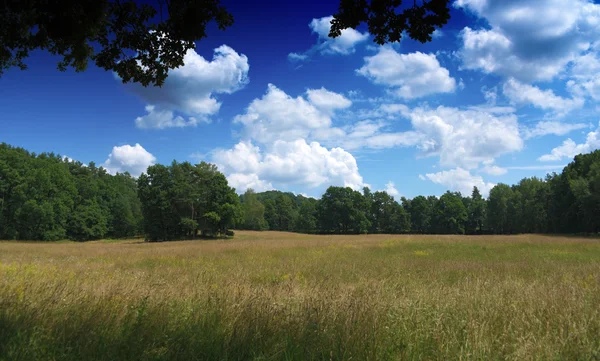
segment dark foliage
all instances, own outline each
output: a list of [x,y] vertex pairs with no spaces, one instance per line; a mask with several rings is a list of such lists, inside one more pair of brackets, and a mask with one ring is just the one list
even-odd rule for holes
[[52,241],[66,238],[78,241],[111,237],[117,238],[137,235],[141,231],[142,215],[135,180],[128,174],[109,175],[103,168],[97,168],[92,162],[87,166],[79,162],[70,161],[51,153],[34,154],[2,143],[0,147],[0,239],[18,239]]
[[32,50],[41,49],[62,57],[57,69],[63,71],[70,67],[79,72],[86,70],[89,60],[93,61],[100,68],[116,72],[123,82],[138,82],[145,86],[151,84],[160,86],[164,83],[169,70],[183,65],[183,59],[186,51],[195,47],[194,42],[206,38],[206,26],[214,20],[221,30],[233,24],[233,17],[221,6],[219,0],[157,0],[153,5],[133,0],[5,0],[0,7],[0,75],[10,67],[28,68],[24,61]]
[[364,188],[362,193],[347,187],[329,187],[320,199],[276,191],[257,193],[250,190],[238,197],[215,165],[205,163],[195,164],[173,162],[170,166],[153,165],[136,180],[128,174],[109,175],[103,168],[66,160],[52,153],[35,154],[1,143],[0,148],[0,239],[17,239],[49,241],[67,239],[82,241],[107,237],[127,237],[143,233],[150,242],[198,237],[233,236],[231,228],[257,230],[273,230],[312,233],[341,234],[386,233],[486,234],[543,233],[579,233],[598,234],[600,228],[600,150],[578,156],[559,174],[548,175],[546,179],[526,178],[514,185],[499,184],[492,188],[486,201],[476,187],[467,198],[456,192],[447,192],[440,197],[418,196],[412,199],[402,198],[400,203],[387,193]]
[[449,0],[418,0],[408,1],[413,6],[407,7],[402,7],[404,0],[341,0],[338,13],[334,15],[329,36],[336,37],[341,35],[341,31],[347,28],[356,28],[362,23],[366,23],[370,34],[374,34],[374,41],[381,45],[388,43],[400,41],[404,31],[408,34],[410,38],[424,43],[432,40],[432,35],[436,28],[440,28],[447,23],[450,18]]
[[[155,0],[148,3],[134,0],[4,0],[0,6],[0,74],[12,67],[27,69],[25,60],[33,50],[40,49],[61,57],[57,68],[62,71],[71,68],[78,72],[85,71],[90,60],[100,68],[115,72],[124,83],[132,81],[146,85],[163,85],[169,70],[183,65],[183,58],[187,51],[195,47],[195,42],[205,38],[207,25],[214,21],[222,31],[233,24],[233,16],[220,4],[220,0]],[[450,17],[449,0],[413,0],[411,7],[403,6],[403,0],[340,0],[339,10],[332,21],[330,37],[338,37],[345,28],[355,28],[365,22],[376,43],[381,44],[400,41],[404,31],[413,39],[423,43],[431,40],[433,32],[447,23]]]

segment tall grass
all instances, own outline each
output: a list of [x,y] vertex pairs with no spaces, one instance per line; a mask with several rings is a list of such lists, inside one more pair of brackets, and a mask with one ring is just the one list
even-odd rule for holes
[[108,242],[45,244],[0,242],[0,360],[576,360],[600,360],[600,242],[590,239],[532,236],[312,236],[272,232],[239,232],[234,240],[160,243]]

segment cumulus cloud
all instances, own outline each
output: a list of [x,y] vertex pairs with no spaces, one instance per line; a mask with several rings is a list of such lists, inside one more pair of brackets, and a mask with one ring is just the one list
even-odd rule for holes
[[274,184],[298,185],[312,188],[331,185],[348,186],[359,190],[364,184],[355,159],[352,155],[341,148],[328,149],[315,142],[307,143],[303,138],[292,141],[277,140],[265,151],[248,141],[242,141],[229,150],[220,149],[213,152],[213,160],[224,173],[240,193],[248,188],[261,189],[270,188]]
[[349,99],[342,95],[328,90],[323,87],[319,89],[309,89],[307,92],[307,97],[310,103],[314,105],[315,107],[328,114],[332,115],[336,110],[343,109],[350,107],[352,103]]
[[395,198],[398,198],[400,195],[399,191],[396,188],[394,182],[390,181],[384,186],[386,187],[385,192],[391,196]]
[[555,161],[572,158],[577,155],[583,153],[588,153],[600,148],[600,124],[599,128],[594,131],[588,133],[585,142],[578,144],[570,138],[566,139],[561,145],[551,150],[551,153],[542,156],[537,160],[544,161]]
[[582,129],[588,127],[588,125],[583,123],[567,123],[555,121],[540,121],[533,127],[523,128],[522,132],[525,139],[531,139],[529,138],[539,137],[547,135],[556,135],[561,136],[576,130]]
[[[268,84],[267,92],[262,98],[252,100],[245,113],[234,118],[234,122],[244,125],[245,135],[261,143],[271,143],[277,139],[290,141],[300,138],[308,138],[311,133],[321,129],[328,129],[332,123],[330,115],[320,110],[310,101],[301,96],[293,98],[272,84]],[[322,96],[320,97],[313,93],[313,99],[317,99],[320,106],[328,105],[328,111],[340,106],[339,99],[337,105],[335,100],[331,100],[331,92],[322,89],[315,91]],[[323,98],[324,93],[329,96],[329,101]]]
[[[230,94],[244,87],[249,82],[248,73],[249,69],[248,58],[224,44],[214,50],[214,55],[211,61],[206,60],[193,49],[188,50],[184,57],[184,66],[170,70],[169,75],[162,87],[145,87],[139,84],[130,83],[126,85],[126,89],[142,98],[148,104],[146,108],[147,114],[136,119],[136,126],[140,128],[158,128],[195,126],[202,122],[208,122],[208,117],[218,112],[222,104],[215,98],[215,94]],[[185,119],[181,116],[174,116],[175,111],[189,117]]]
[[331,21],[333,20],[333,16],[317,19],[313,19],[309,25],[311,30],[318,35],[320,43],[319,50],[323,53],[348,55],[354,52],[356,45],[367,40],[370,35],[367,33],[362,33],[351,28],[342,30],[341,35],[335,38],[330,38],[329,34],[331,27]]
[[342,136],[339,138],[327,140],[341,146],[346,149],[351,150],[362,148],[377,149],[384,149],[398,147],[409,147],[418,145],[422,140],[422,135],[413,131],[397,132],[390,132],[385,130],[388,124],[383,121],[378,121],[364,120],[342,128],[334,128],[342,133]]
[[456,82],[454,78],[450,77],[449,71],[441,66],[434,54],[426,54],[419,52],[407,54],[399,54],[394,49],[387,47],[381,47],[376,55],[365,58],[365,65],[357,70],[357,74],[361,75],[366,77],[376,84],[380,84],[389,87],[394,94],[405,99],[413,99],[436,93],[448,93],[453,92],[456,88]]
[[584,99],[575,97],[576,98],[569,99],[558,96],[551,90],[542,90],[535,86],[524,84],[513,78],[511,78],[506,82],[504,83],[503,90],[504,95],[508,97],[512,102],[518,105],[525,105],[530,104],[540,109],[554,111],[558,116],[563,116],[574,109],[581,108],[584,104]]
[[[471,169],[478,168],[481,163],[490,164],[497,156],[521,150],[523,142],[514,109],[504,109],[500,111],[492,107],[477,109],[464,109],[441,106],[433,109],[426,106],[410,108],[402,104],[382,104],[364,114],[357,112],[359,119],[363,116],[370,118],[350,124],[338,124],[334,121],[338,111],[349,109],[351,101],[342,95],[325,89],[309,89],[306,93],[294,98],[274,85],[270,84],[265,95],[252,101],[244,113],[235,117],[233,122],[242,125],[242,141],[232,149],[216,151],[214,158],[236,182],[239,191],[246,188],[243,183],[263,181],[254,187],[270,187],[277,184],[301,184],[312,187],[330,183],[359,185],[363,184],[350,151],[361,149],[379,149],[401,147],[413,147],[419,150],[421,156],[438,156],[441,167]],[[334,155],[338,162],[330,164],[344,164],[343,178],[336,178],[324,171],[312,172],[310,168],[318,168]],[[409,119],[412,129],[401,131],[392,130],[391,121]],[[286,177],[267,169],[276,169],[293,176]],[[489,172],[498,174],[501,170],[489,167]],[[302,162],[296,154],[302,154],[308,163]],[[338,161],[342,155],[349,161]]]
[[357,45],[367,40],[369,36],[368,32],[363,33],[351,28],[345,29],[341,31],[341,35],[335,38],[330,38],[329,34],[331,26],[332,15],[327,17],[313,19],[309,25],[312,32],[318,35],[317,44],[310,49],[303,53],[292,53],[288,54],[288,59],[293,62],[298,62],[306,60],[311,55],[317,52],[323,54],[329,54],[348,55],[354,53]]
[[578,96],[587,96],[596,101],[600,101],[600,60],[595,52],[590,52],[574,60],[570,75],[574,78],[566,83],[570,91]]
[[481,176],[473,175],[467,170],[459,167],[458,168],[439,172],[437,173],[428,173],[425,177],[421,177],[421,179],[425,178],[435,183],[443,186],[452,191],[458,191],[465,195],[470,194],[475,186],[479,189],[483,196],[486,197],[491,189],[496,185],[492,183],[485,182]]
[[[419,135],[414,132],[385,132],[387,122],[366,120],[352,124],[338,127],[334,126],[333,118],[336,112],[350,107],[353,103],[343,95],[324,89],[308,89],[305,96],[292,97],[274,85],[269,83],[267,92],[263,97],[253,100],[244,113],[235,117],[233,122],[243,125],[242,135],[246,138],[261,144],[271,145],[275,140],[293,141],[297,139],[304,139],[310,141],[317,141],[328,146],[340,146],[346,149],[355,149],[365,147],[375,149],[387,148],[399,146],[415,146],[419,141]],[[393,111],[393,108],[385,111]]]
[[406,116],[410,112],[410,108],[404,104],[392,103],[385,103],[369,109],[364,108],[355,113],[360,119],[378,119],[395,120],[402,117]]
[[498,176],[506,174],[509,171],[505,168],[503,168],[496,165],[490,164],[489,165],[485,165],[482,170],[487,174],[494,176]]
[[[423,156],[439,156],[441,165],[445,167],[462,167],[468,169],[476,168],[481,162],[493,159],[503,154],[521,150],[523,145],[516,116],[512,113],[513,109],[498,111],[494,108],[462,109],[442,106],[432,109],[425,107],[410,108],[402,104],[383,104],[364,114],[357,114],[370,118],[347,125],[335,125],[334,120],[337,110],[344,109],[351,104],[349,100],[341,95],[324,89],[308,90],[306,96],[292,97],[271,84],[263,97],[252,101],[244,114],[236,116],[234,122],[243,125],[242,133],[245,139],[251,140],[259,144],[270,145],[277,140],[290,142],[299,139],[318,142],[329,147],[341,147],[347,150],[354,150],[363,148],[378,149],[401,147],[416,147]],[[412,129],[404,131],[391,131],[390,121],[409,118]]]
[[246,173],[232,173],[227,176],[227,178],[230,186],[236,189],[237,193],[242,193],[249,189],[251,189],[257,192],[262,192],[275,189],[270,182],[260,179],[258,174],[252,173],[244,174]]
[[515,166],[507,167],[507,169],[514,170],[524,170],[529,171],[534,170],[546,170],[544,171],[558,170],[562,169],[567,165],[561,164],[563,165],[544,165],[524,166]]
[[175,116],[172,110],[156,109],[155,105],[147,105],[145,108],[147,114],[136,118],[135,123],[138,128],[151,128],[160,129],[176,127],[180,128],[190,126],[195,126],[202,122],[206,123],[210,123],[209,119],[204,117],[199,119],[190,116],[187,120],[180,116]]
[[411,120],[415,132],[420,135],[420,142],[418,146],[424,156],[439,156],[441,165],[445,167],[452,167],[475,168],[482,162],[491,160],[503,154],[521,150],[523,146],[523,141],[520,137],[516,115],[512,114],[503,114],[497,115],[485,111],[468,109],[468,110],[441,106],[435,109],[421,108],[414,108],[408,115]]
[[486,20],[491,29],[474,30],[466,26],[461,33],[462,47],[459,52],[464,68],[481,70],[487,73],[496,73],[515,78],[521,81],[528,81],[550,80],[563,71],[568,63],[574,60],[594,42],[598,39],[600,20],[600,7],[587,0],[566,1],[562,0],[527,1],[511,0],[506,1],[484,0],[457,0],[454,5],[469,11]]
[[135,146],[127,145],[113,147],[112,152],[109,154],[108,159],[104,162],[103,167],[112,174],[128,172],[133,176],[137,177],[142,173],[151,165],[155,164],[156,158],[150,153],[143,148],[140,144],[136,143]]

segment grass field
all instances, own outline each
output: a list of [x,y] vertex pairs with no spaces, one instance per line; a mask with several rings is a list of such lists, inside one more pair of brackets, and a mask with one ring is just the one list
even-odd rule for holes
[[406,236],[402,235],[318,236],[271,232],[237,232],[234,240],[173,242],[151,244],[134,241],[75,243],[30,243],[0,242],[0,360],[445,360],[600,360],[600,240],[592,239],[537,236]]

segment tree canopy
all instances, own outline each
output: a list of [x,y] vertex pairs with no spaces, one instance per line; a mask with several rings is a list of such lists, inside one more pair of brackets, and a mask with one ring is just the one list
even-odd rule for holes
[[[78,72],[86,70],[90,61],[100,68],[115,72],[124,83],[135,82],[145,85],[163,85],[169,70],[183,65],[184,54],[195,47],[195,42],[205,38],[207,25],[214,21],[222,31],[233,24],[233,17],[218,0],[154,0],[149,3],[132,0],[5,0],[0,7],[0,77],[8,68],[17,67],[23,70],[27,68],[25,60],[33,50],[40,49],[62,58],[57,65],[62,72],[71,67]],[[381,44],[400,41],[405,32],[412,38],[421,42],[431,41],[433,32],[447,23],[449,19],[449,0],[414,0],[411,7],[402,7],[403,0],[340,0],[339,9],[331,23],[330,37],[338,37],[345,28],[355,28],[365,22],[376,43]]]
[[362,23],[366,23],[370,34],[374,35],[374,41],[381,45],[393,42],[399,42],[405,32],[413,39],[424,43],[432,40],[432,35],[436,28],[440,28],[447,23],[450,18],[449,0],[412,0],[412,6],[402,8],[403,0],[340,0],[339,10],[333,17],[329,37],[335,37],[340,36],[342,31],[347,28],[356,28]]
[[216,0],[156,0],[153,5],[133,0],[7,0],[1,5],[0,18],[0,75],[10,67],[28,68],[24,61],[34,49],[41,49],[62,57],[57,69],[64,71],[70,66],[79,72],[86,70],[89,61],[93,61],[100,68],[116,72],[123,82],[138,82],[144,85],[163,85],[169,70],[183,65],[183,59],[186,51],[195,47],[194,42],[206,38],[206,26],[214,20],[221,30],[233,24],[233,16]]
[[213,236],[226,235],[227,231],[236,224],[243,224],[242,210],[239,199],[234,189],[230,187],[224,175],[218,171],[215,165],[204,162],[194,165],[188,162],[178,163],[174,160],[170,166],[156,165],[148,167],[147,172],[141,175],[138,180],[138,192],[144,217],[144,231],[147,241],[162,241],[196,237],[199,233],[204,236]]
[[498,184],[491,189],[486,200],[476,186],[469,195],[449,191],[440,196],[417,196],[412,199],[401,198],[399,202],[384,191],[375,191],[365,188],[360,192],[349,187],[330,186],[319,199],[274,190],[258,193],[250,189],[239,197],[215,165],[203,162],[197,164],[173,162],[167,166],[159,164],[150,166],[137,180],[127,173],[112,175],[92,162],[87,165],[50,153],[37,154],[2,143],[0,147],[0,239],[15,239],[49,241],[68,239],[82,241],[113,237],[144,236],[147,241],[165,241],[206,236],[210,237],[230,235],[230,229],[267,230],[329,234],[391,233],[452,234],[578,233],[597,234],[600,230],[600,150],[578,156],[559,174],[550,174],[545,178],[525,178],[515,185]]
[[102,168],[97,168],[93,162],[87,165],[69,160],[52,153],[43,153],[38,155],[1,143],[0,148],[0,239],[19,239],[52,241],[62,239],[69,239],[81,241],[111,237],[122,237],[133,236],[140,233],[142,222],[141,204],[138,198],[136,180],[127,173],[114,175],[109,174]]

